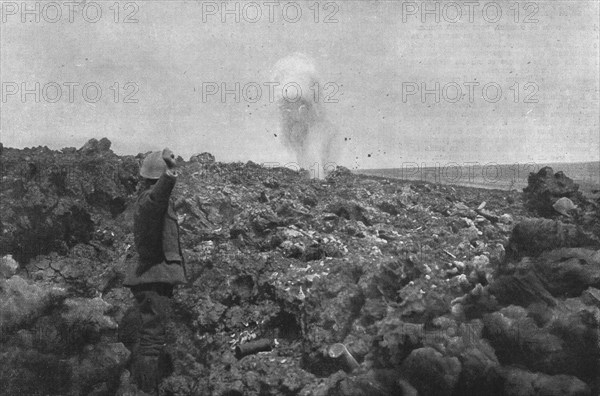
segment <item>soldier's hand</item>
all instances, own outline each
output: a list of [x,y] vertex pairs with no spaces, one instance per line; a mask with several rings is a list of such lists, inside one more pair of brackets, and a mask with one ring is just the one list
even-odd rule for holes
[[175,157],[173,153],[170,149],[166,148],[164,148],[162,152],[162,157],[166,164],[168,168],[168,169],[172,169],[176,167],[177,166]]

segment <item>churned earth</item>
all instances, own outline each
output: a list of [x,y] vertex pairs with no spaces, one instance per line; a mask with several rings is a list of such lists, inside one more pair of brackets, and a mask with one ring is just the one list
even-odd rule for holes
[[[531,177],[526,192],[490,190],[359,176],[341,167],[320,181],[286,168],[268,169],[254,163],[218,163],[206,152],[181,163],[175,195],[189,283],[175,291],[175,320],[169,332],[174,373],[160,384],[160,395],[597,395],[600,391],[600,200],[583,196],[569,177],[546,168]],[[0,393],[7,395],[142,395],[128,377],[129,350],[119,340],[123,315],[134,300],[122,283],[126,269],[136,261],[132,232],[132,204],[135,200],[138,166],[142,156],[116,156],[107,139],[91,140],[84,147],[53,151],[43,147],[23,149],[0,148],[1,181],[0,202]]]

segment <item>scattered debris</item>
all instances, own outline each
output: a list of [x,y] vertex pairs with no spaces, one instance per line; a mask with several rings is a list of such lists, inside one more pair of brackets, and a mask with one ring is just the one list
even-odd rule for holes
[[559,213],[566,216],[570,216],[569,212],[577,208],[575,204],[568,198],[564,197],[562,197],[557,200],[553,205],[554,210]]
[[[498,389],[531,390],[530,394],[590,395],[599,393],[598,309],[600,298],[600,202],[586,200],[567,176],[548,170],[530,177],[530,185],[524,194],[360,176],[340,167],[323,180],[311,180],[290,168],[266,168],[254,163],[218,163],[206,152],[182,164],[176,191],[182,246],[191,283],[175,290],[174,326],[167,331],[173,342],[168,354],[176,371],[161,383],[161,394],[295,394],[361,394],[386,395],[402,390],[403,394],[491,394]],[[134,304],[129,290],[122,287],[123,275],[136,258],[131,229],[139,156],[116,156],[106,140],[92,141],[83,148],[54,151],[41,147],[20,150],[3,147],[1,163],[0,301],[0,380],[6,394],[135,394],[127,369],[128,354],[118,336],[127,329],[126,311]],[[577,208],[564,217],[552,206],[567,199]]]
[[360,367],[359,363],[356,360],[352,355],[347,349],[345,345],[341,343],[337,343],[330,346],[328,350],[329,357],[336,359],[341,358],[346,366],[346,367],[350,372]]
[[249,342],[236,346],[235,350],[236,356],[239,360],[240,359],[245,356],[256,353],[266,351],[270,351],[273,345],[273,341],[269,339],[261,339],[255,341]]

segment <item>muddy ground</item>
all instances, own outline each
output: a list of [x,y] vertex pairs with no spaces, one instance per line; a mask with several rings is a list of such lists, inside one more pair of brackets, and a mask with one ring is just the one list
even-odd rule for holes
[[[323,180],[310,180],[307,175],[284,168],[268,169],[253,163],[218,163],[207,153],[180,162],[180,177],[174,190],[189,283],[175,292],[175,323],[169,331],[175,372],[161,383],[160,395],[595,395],[600,393],[600,227],[598,198],[583,197],[567,176],[550,173],[531,176],[527,192],[489,190],[358,176],[341,167]],[[132,234],[132,206],[136,193],[139,156],[116,156],[110,149],[109,140],[90,140],[84,147],[54,151],[41,147],[20,150],[3,147],[0,162],[2,174],[0,199],[0,393],[7,395],[140,395],[128,377],[129,352],[118,338],[123,313],[133,304],[132,294],[122,284],[126,269],[137,260]],[[273,349],[239,357],[235,349],[266,338]],[[559,197],[567,197],[578,207],[562,215],[551,207]]]

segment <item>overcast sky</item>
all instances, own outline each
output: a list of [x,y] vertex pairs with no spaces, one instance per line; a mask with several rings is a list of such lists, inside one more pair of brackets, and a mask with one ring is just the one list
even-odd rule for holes
[[[598,1],[499,2],[482,1],[471,7],[466,2],[428,2],[432,10],[439,6],[439,24],[434,14],[422,14],[421,2],[361,1],[317,2],[320,12],[316,15],[313,2],[296,2],[284,9],[285,2],[229,2],[229,9],[239,8],[239,23],[234,14],[221,15],[221,2],[183,1],[120,2],[117,16],[113,0],[75,6],[65,3],[26,2],[32,9],[39,8],[39,23],[34,14],[23,14],[22,3],[2,2],[0,29],[2,98],[0,141],[6,146],[19,147],[46,145],[52,148],[79,147],[92,137],[108,137],[118,154],[134,154],[168,146],[186,159],[193,153],[209,151],[222,161],[288,162],[294,157],[282,147],[275,108],[268,95],[272,66],[280,59],[297,51],[313,58],[319,70],[324,91],[332,103],[324,103],[329,120],[340,130],[339,163],[354,168],[400,167],[402,163],[471,162],[487,163],[600,161],[599,46]],[[233,94],[203,96],[203,88],[214,83],[234,89],[236,81],[242,88],[251,82],[263,87],[262,97],[257,100],[252,83],[236,103]],[[20,95],[23,87],[35,91],[35,83],[40,83],[39,94]],[[433,93],[421,96],[422,87],[435,92],[438,82],[439,104]],[[55,100],[59,86],[62,96]],[[127,18],[136,23],[122,23]]]

